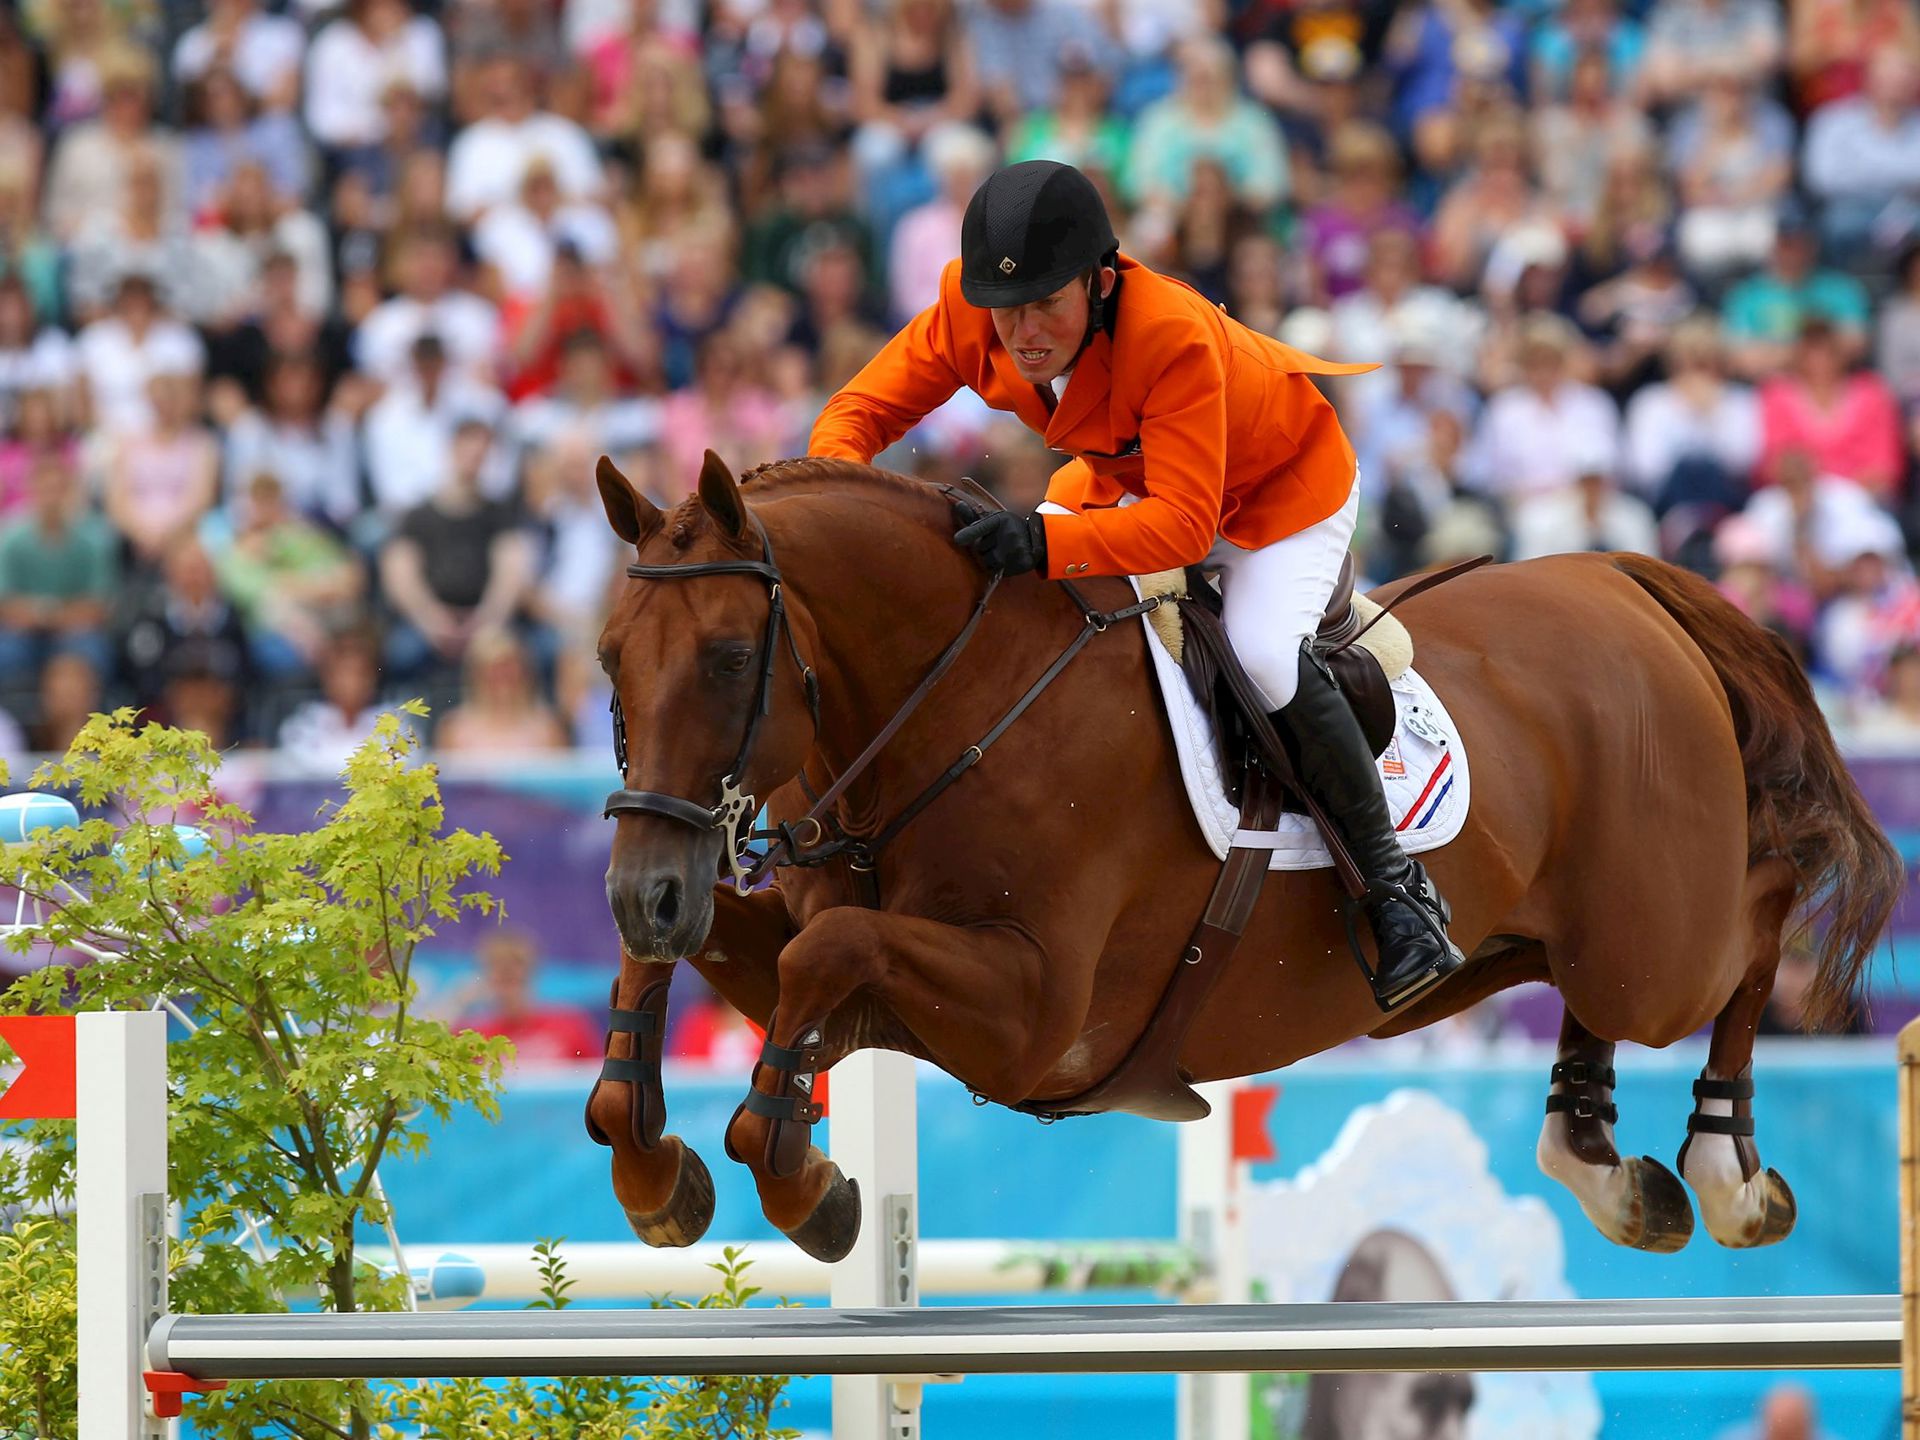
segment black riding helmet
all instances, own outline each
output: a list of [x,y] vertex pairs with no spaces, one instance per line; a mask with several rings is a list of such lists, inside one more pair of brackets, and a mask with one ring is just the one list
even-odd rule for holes
[[1033,160],[1006,167],[989,176],[972,197],[963,220],[961,290],[968,303],[983,308],[1008,307],[1037,302],[1110,259],[1119,247],[1103,201],[1094,184],[1078,169],[1055,161]]

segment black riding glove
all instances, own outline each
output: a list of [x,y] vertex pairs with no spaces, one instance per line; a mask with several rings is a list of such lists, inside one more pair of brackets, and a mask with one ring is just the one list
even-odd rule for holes
[[959,527],[954,537],[956,544],[972,550],[987,568],[1009,576],[1032,571],[1046,572],[1047,555],[1044,520],[1038,513],[1023,514],[1007,511],[983,512],[967,502],[955,502],[954,517]]

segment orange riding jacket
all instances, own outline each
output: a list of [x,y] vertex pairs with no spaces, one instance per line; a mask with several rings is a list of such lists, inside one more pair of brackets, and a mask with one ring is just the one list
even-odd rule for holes
[[[1046,498],[1074,513],[1045,515],[1049,577],[1144,574],[1199,562],[1219,535],[1246,549],[1261,548],[1326,518],[1345,504],[1355,480],[1355,455],[1330,405],[1308,376],[1356,374],[1376,367],[1326,362],[1246,328],[1187,286],[1121,255],[1114,324],[1081,353],[1056,407],[1050,393],[1023,380],[994,332],[990,311],[967,304],[960,292],[958,260],[943,271],[940,299],[911,322],[829,402],[812,430],[809,453],[868,462],[964,385],[1043,436],[1050,448],[1075,457],[1053,474]],[[1118,509],[1128,493],[1139,502]]]

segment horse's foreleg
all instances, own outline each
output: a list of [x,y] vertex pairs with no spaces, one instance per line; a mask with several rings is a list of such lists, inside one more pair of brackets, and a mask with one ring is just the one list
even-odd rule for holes
[[1618,1114],[1612,1102],[1614,1044],[1596,1037],[1566,1011],[1543,1128],[1536,1152],[1541,1171],[1566,1186],[1601,1233],[1619,1245],[1663,1253],[1680,1250],[1691,1236],[1694,1220],[1684,1189],[1668,1169],[1650,1157],[1622,1158],[1615,1148],[1612,1130]]
[[1762,861],[1749,876],[1752,956],[1747,976],[1715,1020],[1706,1067],[1694,1085],[1695,1107],[1676,1165],[1697,1196],[1703,1222],[1714,1239],[1726,1247],[1747,1248],[1776,1243],[1792,1232],[1798,1208],[1788,1184],[1775,1170],[1762,1167],[1754,1138],[1752,1056],[1756,1025],[1772,991],[1780,950],[1780,935],[1792,905],[1792,884],[1782,862]]
[[[985,1094],[1023,1097],[1049,1068],[1048,1037],[1037,978],[1045,958],[1036,943],[1017,930],[994,927],[967,928],[847,907],[823,911],[783,950],[779,964],[779,1005],[749,1095],[727,1129],[728,1153],[751,1167],[767,1217],[807,1252],[829,1262],[845,1255],[857,1237],[861,1213],[857,1189],[812,1142],[815,1075],[839,1053],[866,1047],[875,1037],[859,1025],[868,1004],[896,1016],[939,1063]],[[829,1019],[851,1000],[855,1006],[830,1028]]]
[[[676,1136],[664,1134],[666,1110],[660,1072],[674,963],[639,962],[624,954],[611,997],[606,1061],[587,1102],[586,1123],[591,1138],[611,1147],[613,1191],[636,1235],[650,1246],[673,1247],[693,1244],[705,1234],[715,1210],[712,1179],[702,1159]],[[714,924],[697,963],[704,973],[726,972],[730,983],[722,988],[729,999],[764,1000],[762,1018],[771,1010],[778,952],[792,931],[783,900],[773,888],[742,897],[727,889],[716,893]]]

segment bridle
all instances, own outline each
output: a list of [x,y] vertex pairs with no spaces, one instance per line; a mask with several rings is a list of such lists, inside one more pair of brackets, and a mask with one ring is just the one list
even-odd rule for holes
[[[781,578],[764,525],[759,527],[763,558],[666,565],[628,564],[625,572],[630,578],[683,579],[717,575],[749,575],[766,581],[769,589],[769,612],[761,646],[761,664],[743,738],[733,763],[721,778],[719,803],[709,807],[666,793],[622,788],[610,793],[603,808],[603,819],[624,813],[656,815],[686,823],[698,830],[719,829],[724,833],[726,858],[737,890],[744,893],[756,875],[742,859],[752,838],[751,824],[758,811],[756,796],[742,788],[762,720],[770,713],[779,639],[783,635],[798,670],[815,732],[819,726],[819,685],[816,673],[802,656],[787,617]],[[624,712],[616,689],[611,701],[614,754],[624,782],[629,760],[628,737]]]
[[[805,692],[816,739],[820,725],[818,677],[801,653],[787,617],[782,580],[765,527],[756,520],[763,558],[666,565],[628,564],[629,578],[687,579],[713,575],[752,575],[769,586],[769,614],[761,648],[761,667],[743,741],[731,767],[721,779],[719,803],[709,807],[674,795],[623,788],[608,795],[602,818],[626,814],[651,814],[683,823],[699,831],[722,830],[726,863],[737,892],[744,894],[781,866],[816,866],[843,855],[862,884],[868,905],[876,904],[877,888],[873,879],[879,853],[933,801],[972,767],[1048,686],[1096,633],[1158,608],[1164,597],[1151,597],[1110,612],[1096,610],[1070,581],[1055,581],[1079,606],[1084,621],[1076,636],[998,721],[873,836],[844,834],[832,816],[832,808],[900,730],[970,642],[1004,576],[992,573],[968,620],[898,710],[851,763],[816,799],[800,777],[812,804],[804,817],[765,829],[752,828],[760,803],[742,787],[761,721],[770,711],[779,637],[784,634]],[[628,735],[617,688],[611,700],[614,752],[624,780],[628,762]],[[938,487],[952,499],[1001,508],[976,486],[966,495],[948,485]],[[771,842],[764,855],[754,856],[750,844],[763,839]],[[833,840],[825,840],[829,824],[838,832]]]

